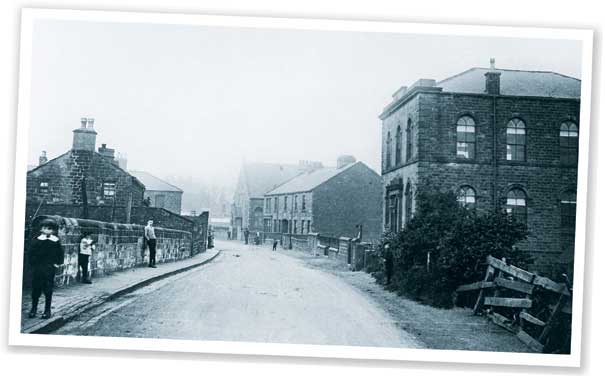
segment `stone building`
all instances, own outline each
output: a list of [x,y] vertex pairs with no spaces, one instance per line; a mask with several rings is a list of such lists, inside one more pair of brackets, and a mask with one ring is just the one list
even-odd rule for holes
[[490,68],[473,68],[439,82],[429,79],[421,79],[408,88],[403,87],[397,91],[380,116],[382,123],[382,166],[384,206],[384,229],[399,230],[413,214],[415,203],[414,195],[420,182],[458,191],[460,202],[482,211],[505,210],[525,222],[531,235],[519,246],[533,253],[536,271],[555,275],[572,267],[575,232],[575,219],[580,98],[580,80],[553,72],[496,69],[493,58]]
[[183,191],[179,188],[147,172],[141,171],[130,171],[130,173],[142,182],[145,186],[144,198],[149,201],[150,206],[159,208],[163,208],[177,214],[181,214],[181,207]]
[[264,194],[288,180],[305,171],[321,167],[321,164],[316,162],[302,161],[298,164],[248,163],[243,163],[235,190],[231,213],[232,239],[243,239],[243,232],[246,228],[251,232],[263,231],[263,212]]
[[382,188],[380,176],[362,162],[356,162],[353,156],[343,156],[338,159],[336,167],[328,167],[317,169],[298,175],[285,183],[266,193],[264,197],[264,210],[263,231],[268,232],[299,234],[318,233],[323,236],[332,237],[357,237],[359,230],[358,225],[363,225],[363,241],[378,240],[381,233],[381,204]]
[[[118,166],[115,156],[115,151],[104,144],[96,151],[96,139],[97,133],[94,129],[94,120],[90,118],[82,118],[80,127],[73,131],[73,141],[72,148],[58,157],[48,160],[45,151],[40,157],[38,166],[27,172],[27,205],[29,209],[38,207],[43,204],[62,205],[80,205],[82,211],[86,211],[88,206],[117,207],[131,208],[142,204],[145,187],[142,182]],[[81,214],[76,217],[87,217],[87,214]]]

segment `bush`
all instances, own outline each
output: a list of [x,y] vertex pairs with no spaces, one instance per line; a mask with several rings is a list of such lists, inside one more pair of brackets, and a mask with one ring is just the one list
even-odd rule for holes
[[515,247],[517,243],[525,239],[528,234],[525,225],[504,212],[493,212],[478,214],[475,210],[464,207],[459,204],[455,193],[427,189],[418,191],[416,195],[416,211],[413,218],[407,223],[403,230],[397,233],[385,233],[381,245],[389,244],[393,254],[394,266],[392,280],[392,288],[403,294],[438,307],[451,307],[453,303],[452,297],[455,290],[459,285],[481,280],[485,272],[485,261],[488,254],[498,258],[506,257],[508,261],[523,268],[531,262],[528,254]]

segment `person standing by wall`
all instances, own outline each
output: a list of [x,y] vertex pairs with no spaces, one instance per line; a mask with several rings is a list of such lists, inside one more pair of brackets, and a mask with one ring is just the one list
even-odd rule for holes
[[92,281],[90,279],[88,269],[89,263],[89,259],[92,253],[96,246],[92,237],[89,233],[84,233],[80,243],[80,250],[78,256],[78,264],[81,269],[82,273],[81,278],[81,282],[85,284],[92,284]]
[[57,268],[64,263],[64,251],[59,238],[53,233],[58,233],[58,227],[55,221],[48,219],[44,219],[40,225],[40,235],[33,240],[29,250],[30,262],[32,269],[32,306],[29,314],[29,318],[34,318],[37,313],[37,308],[40,296],[44,292],[45,300],[45,309],[42,318],[47,319],[51,317],[51,307],[55,273]]
[[155,231],[153,225],[153,220],[149,220],[145,229],[145,237],[149,251],[149,267],[156,268],[156,238]]

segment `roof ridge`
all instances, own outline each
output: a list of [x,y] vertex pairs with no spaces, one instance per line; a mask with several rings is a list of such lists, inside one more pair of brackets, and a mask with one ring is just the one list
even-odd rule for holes
[[[184,192],[182,189],[175,185],[170,183],[165,180],[154,175],[153,174],[143,170],[131,170],[128,172],[133,173],[142,173],[147,174],[160,181],[182,192]],[[149,190],[152,191],[154,190]]]
[[[309,191],[314,189],[325,183],[331,179],[337,176],[351,167],[360,163],[363,164],[363,161],[356,161],[339,168],[336,166],[323,167],[309,171],[301,173],[297,175],[275,187],[266,193],[267,194],[271,195],[272,192],[289,183],[297,179],[301,178],[305,178],[311,175],[319,172],[328,170],[332,171],[332,175],[326,178],[309,188],[303,191]],[[291,191],[294,192],[299,192],[297,191]]]
[[497,68],[494,69],[486,67],[473,67],[454,75],[445,78],[437,82],[436,85],[438,85],[444,82],[455,78],[474,70],[488,70],[512,72],[540,73],[545,73],[552,74],[571,79],[581,81],[581,79],[554,71],[540,70],[527,70],[519,69]]

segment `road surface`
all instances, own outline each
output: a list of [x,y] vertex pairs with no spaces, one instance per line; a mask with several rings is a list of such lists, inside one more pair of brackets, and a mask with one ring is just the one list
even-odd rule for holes
[[333,275],[307,267],[299,260],[262,247],[243,245],[239,242],[218,242],[217,246],[224,251],[211,263],[183,274],[160,281],[87,313],[55,333],[61,334],[203,340],[239,341],[331,345],[401,347],[420,347],[419,343],[410,335],[396,326],[394,319],[363,293]]

